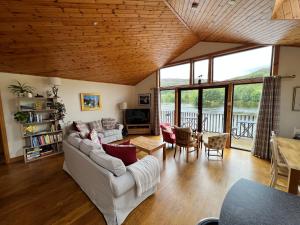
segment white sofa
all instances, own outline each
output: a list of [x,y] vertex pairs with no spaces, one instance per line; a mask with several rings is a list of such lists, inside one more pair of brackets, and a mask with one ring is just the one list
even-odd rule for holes
[[[120,140],[124,139],[123,138],[122,131],[124,127],[125,126],[119,123],[116,123],[115,127],[112,129],[106,129],[101,127],[101,130],[99,131],[95,130],[97,131],[100,142],[105,144]],[[74,129],[74,125],[72,124],[65,127],[65,133],[67,136],[71,133],[76,133],[78,132]],[[96,121],[88,122],[83,122],[89,127],[90,131],[92,129],[91,124],[94,122],[96,122],[102,124],[103,120],[107,119],[109,118],[104,118],[101,120]]]
[[[125,220],[129,213],[143,201],[157,190],[157,183],[150,189],[139,197],[138,197],[134,178],[131,173],[127,171],[124,164],[124,168],[119,163],[118,159],[108,155],[101,148],[97,150],[90,146],[86,147],[87,139],[82,140],[82,139],[76,136],[76,134],[71,134],[68,139],[63,141],[63,147],[65,158],[63,168],[77,183],[90,199],[103,214],[108,225],[119,225]],[[114,171],[106,168],[106,163],[104,166],[100,166],[90,157],[94,152],[97,154],[102,151],[100,156],[110,157],[112,164],[117,165],[118,172],[118,176],[113,174]],[[136,163],[140,163],[138,160]]]

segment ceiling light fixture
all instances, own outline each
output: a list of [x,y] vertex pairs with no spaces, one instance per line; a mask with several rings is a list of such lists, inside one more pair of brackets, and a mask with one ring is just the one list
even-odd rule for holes
[[197,8],[199,5],[199,3],[195,2],[192,3],[192,8]]
[[93,22],[94,27],[95,26],[98,25],[98,22],[94,21],[96,22]]

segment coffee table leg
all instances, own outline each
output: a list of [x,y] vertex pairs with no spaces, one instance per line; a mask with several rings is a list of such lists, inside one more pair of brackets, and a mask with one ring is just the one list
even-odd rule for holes
[[164,144],[163,149],[163,160],[166,160],[166,144]]

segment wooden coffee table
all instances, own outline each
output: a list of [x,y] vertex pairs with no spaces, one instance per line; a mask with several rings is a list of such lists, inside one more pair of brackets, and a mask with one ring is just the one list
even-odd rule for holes
[[143,136],[140,136],[132,139],[130,139],[130,143],[134,145],[140,150],[147,153],[147,154],[152,155],[152,153],[162,148],[163,148],[163,160],[166,160],[166,144],[163,142],[158,140],[154,140]]

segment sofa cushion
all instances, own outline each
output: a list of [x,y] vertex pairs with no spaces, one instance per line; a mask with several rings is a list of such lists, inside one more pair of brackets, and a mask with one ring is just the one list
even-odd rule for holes
[[99,150],[103,153],[105,153],[105,152],[102,147],[101,145],[98,145],[92,142],[91,140],[87,139],[83,139],[80,144],[79,148],[81,152],[82,152],[88,156],[89,156],[90,152],[95,149]]
[[114,136],[112,135],[117,135],[121,132],[120,131],[116,129],[112,129],[110,130],[105,130],[101,133],[105,136],[104,137]]
[[102,122],[102,127],[106,130],[111,130],[116,128],[116,120],[112,118],[104,118],[100,121]]
[[96,120],[98,121],[93,121],[89,123],[89,126],[91,130],[93,129],[97,131],[98,132],[102,132],[103,131],[102,124],[100,120]]
[[120,176],[126,173],[126,168],[123,162],[119,159],[111,156],[107,154],[102,152],[97,149],[98,150],[92,150],[90,153],[90,157],[95,163],[111,172],[116,176]]
[[99,146],[101,145],[98,135],[98,132],[97,134],[96,130],[93,129],[90,133],[89,132],[88,139],[89,139],[94,143]]
[[71,133],[68,137],[67,139],[68,143],[75,147],[76,148],[78,148],[79,150],[80,146],[81,141],[82,143],[82,138],[80,137],[78,133]]
[[87,138],[88,134],[89,136],[90,130],[87,124],[80,121],[74,121],[73,124],[76,131],[80,132],[80,136],[83,138]]
[[126,166],[130,165],[136,162],[137,161],[136,152],[136,146],[132,145],[125,145],[107,144],[103,144],[102,146],[106,153],[114,157],[121,159]]

